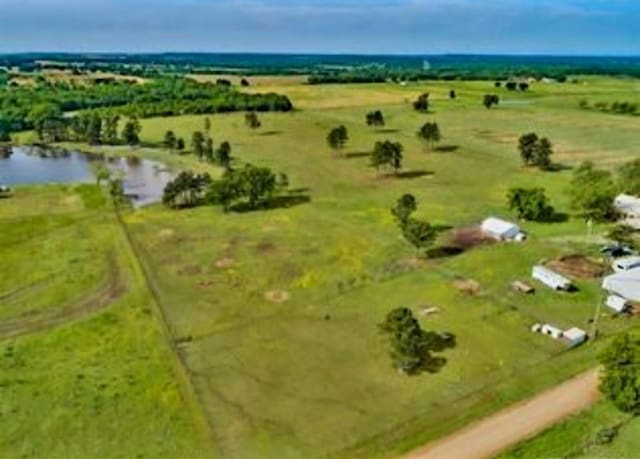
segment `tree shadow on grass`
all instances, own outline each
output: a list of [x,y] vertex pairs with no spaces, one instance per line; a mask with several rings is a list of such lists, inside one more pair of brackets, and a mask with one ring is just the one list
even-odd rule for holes
[[412,179],[421,178],[426,176],[430,176],[434,175],[434,171],[420,170],[412,170],[410,171],[406,171],[400,172],[396,174],[388,174],[389,177],[394,177],[400,179]]
[[442,246],[429,249],[426,253],[426,258],[434,260],[435,259],[441,259],[453,257],[458,256],[464,253],[465,249],[461,247],[457,246]]
[[400,132],[400,129],[394,128],[385,128],[383,129],[377,129],[376,128],[375,133],[382,134],[388,134]]
[[230,211],[238,213],[246,213],[256,211],[263,211],[287,208],[293,207],[311,202],[311,197],[307,195],[297,194],[289,194],[287,195],[280,195],[272,197],[270,200],[260,203],[256,206],[252,206],[246,202],[236,204],[230,208]]
[[346,153],[343,157],[347,159],[356,158],[369,157],[373,154],[370,151],[368,152],[356,152]]
[[569,165],[558,163],[553,163],[544,171],[551,172],[561,172],[571,170],[573,169],[573,167]]
[[553,213],[545,218],[540,220],[541,223],[564,223],[568,221],[569,220],[569,216],[567,213],[557,212],[554,211]]
[[448,153],[454,152],[460,149],[460,145],[439,145],[441,146],[437,146],[433,149],[435,152]]
[[454,334],[445,332],[443,333],[432,332],[425,332],[425,337],[429,343],[428,346],[428,350],[420,365],[407,374],[411,376],[416,376],[426,372],[432,374],[438,373],[448,362],[446,358],[441,356],[436,356],[431,353],[436,352],[443,352],[450,349],[454,349],[457,345],[457,340]]

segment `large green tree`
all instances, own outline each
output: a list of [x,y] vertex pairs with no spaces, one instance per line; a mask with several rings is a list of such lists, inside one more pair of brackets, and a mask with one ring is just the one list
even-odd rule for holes
[[423,112],[428,112],[429,110],[430,104],[429,100],[430,94],[428,93],[423,93],[423,94],[419,96],[413,104],[413,106],[416,111]]
[[366,122],[367,126],[371,126],[377,128],[385,126],[385,119],[383,114],[381,110],[376,110],[366,114]]
[[531,188],[529,189],[517,187],[509,190],[507,194],[508,205],[511,210],[515,210],[520,218],[531,221],[545,221],[550,219],[555,213],[553,207],[549,204],[548,199],[543,188]]
[[605,221],[615,219],[616,213],[613,204],[618,191],[612,175],[609,171],[597,169],[592,162],[588,161],[583,163],[573,170],[573,174],[568,191],[570,196],[572,208],[579,212],[586,218],[598,221]]
[[378,172],[381,166],[391,167],[395,174],[402,167],[403,153],[404,148],[401,143],[389,141],[379,141],[375,144],[371,159],[371,165],[375,167]]
[[455,345],[455,339],[453,335],[437,333],[423,330],[411,310],[405,307],[400,307],[390,311],[379,326],[379,330],[388,337],[391,358],[393,367],[408,375],[415,375],[425,372],[434,373],[440,370],[446,362],[445,358],[433,355],[436,352],[440,352]]
[[636,415],[640,415],[640,338],[628,334],[624,334],[615,338],[600,356],[600,362],[602,366],[600,390],[619,410]]
[[141,126],[139,120],[135,117],[130,117],[125,124],[122,135],[123,139],[126,144],[131,146],[138,145],[140,141],[139,136],[141,130]]
[[405,194],[397,200],[395,206],[391,210],[392,214],[400,225],[404,225],[412,214],[417,210],[417,201],[415,197],[411,194]]
[[343,125],[337,127],[332,129],[327,136],[327,144],[334,152],[338,152],[343,150],[349,138],[348,132],[347,128]]
[[537,134],[533,133],[529,133],[522,135],[519,139],[518,148],[522,161],[525,166],[534,166],[544,170],[550,169],[552,164],[551,157],[553,150],[551,142],[546,138],[539,138]]
[[618,169],[618,178],[619,188],[621,192],[633,195],[640,196],[640,159],[636,159],[622,165]]
[[200,131],[195,131],[192,135],[191,145],[193,153],[200,159],[204,159],[205,138],[204,134]]
[[433,149],[435,143],[439,142],[441,139],[441,132],[439,127],[436,122],[426,122],[420,129],[417,134],[420,139],[431,149]]
[[425,221],[419,220],[413,218],[409,218],[401,224],[402,233],[406,241],[419,251],[423,250],[430,246],[434,243],[436,236],[436,232],[432,225]]

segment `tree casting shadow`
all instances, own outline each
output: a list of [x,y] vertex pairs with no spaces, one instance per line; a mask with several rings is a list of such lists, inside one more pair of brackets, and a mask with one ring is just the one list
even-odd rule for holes
[[400,172],[396,174],[388,174],[387,177],[394,177],[400,179],[414,179],[434,175],[434,171],[420,170],[413,171],[406,171]]
[[349,159],[354,158],[369,157],[373,154],[370,152],[352,152],[350,153],[346,153],[343,157]]
[[281,195],[272,197],[270,200],[263,202],[255,206],[252,206],[246,202],[236,204],[229,209],[230,211],[238,213],[246,213],[256,211],[265,211],[293,207],[311,202],[311,197],[307,195],[295,194],[288,195]]
[[439,145],[441,146],[436,146],[433,150],[436,152],[449,153],[454,152],[460,149],[460,145]]

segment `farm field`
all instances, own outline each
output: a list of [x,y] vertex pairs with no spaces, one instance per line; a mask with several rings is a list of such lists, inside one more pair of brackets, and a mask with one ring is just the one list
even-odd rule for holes
[[0,273],[0,458],[119,458],[126,457],[199,458],[212,457],[206,435],[198,425],[196,411],[188,402],[158,320],[154,311],[153,301],[106,199],[92,184],[74,187],[56,186],[17,188],[13,198],[0,201],[0,219],[3,229],[0,241],[3,262]]
[[[573,166],[587,158],[609,169],[639,156],[638,118],[579,109],[580,100],[638,100],[638,80],[580,77],[577,84],[534,84],[530,93],[511,93],[488,82],[441,82],[414,84],[305,85],[293,80],[264,79],[250,91],[288,94],[297,110],[290,113],[261,113],[262,128],[249,131],[242,114],[210,115],[214,143],[231,142],[234,166],[249,162],[288,174],[292,193],[271,210],[225,214],[215,206],[176,211],[157,205],[122,214],[133,245],[125,239],[107,201],[91,184],[76,188],[36,187],[18,189],[13,199],[0,200],[0,219],[9,230],[0,234],[0,245],[11,263],[0,266],[0,326],[34,316],[55,317],[62,311],[75,311],[70,324],[0,341],[3,368],[0,389],[0,420],[0,456],[51,457],[113,457],[230,458],[387,458],[400,454],[595,366],[597,352],[613,334],[637,326],[637,319],[626,320],[601,312],[598,340],[574,350],[529,330],[535,321],[588,330],[602,294],[597,278],[576,279],[576,293],[556,293],[530,280],[531,265],[575,253],[596,257],[608,227],[596,224],[591,231],[570,210],[566,191]],[[419,202],[418,215],[441,228],[435,249],[450,247],[455,229],[473,227],[490,214],[514,220],[506,205],[506,191],[512,186],[544,187],[557,211],[568,215],[558,223],[522,223],[530,238],[522,244],[485,244],[456,255],[434,249],[429,259],[420,258],[402,238],[389,209],[403,193],[413,193]],[[392,369],[386,342],[377,327],[391,308],[411,307],[425,329],[454,334],[456,346],[441,354],[448,360],[439,373],[408,377]],[[190,169],[218,174],[222,171],[189,155],[173,155],[158,146],[169,128],[188,142],[193,131],[204,129],[204,115],[141,119],[143,148],[74,146],[121,155],[134,154],[165,162],[175,170]],[[518,136],[532,130],[554,142],[556,172],[522,168],[517,150]],[[389,139],[404,144],[404,166],[398,176],[379,174],[368,164],[374,142]],[[444,137],[435,151],[427,151],[415,135],[425,121],[437,121]],[[328,130],[342,124],[349,129],[350,140],[342,154],[331,153],[325,141]],[[87,315],[78,314],[87,295],[99,295],[115,285],[118,292]],[[422,92],[431,93],[432,113],[420,115],[410,104]],[[365,126],[366,112],[382,109],[387,125],[379,130]],[[538,288],[532,297],[513,292],[509,284],[519,278]],[[488,111],[480,103],[485,93],[500,94],[501,105]],[[56,438],[73,422],[89,427],[73,428],[63,444]],[[27,436],[23,432],[44,416],[49,420]],[[38,389],[46,378],[57,382],[46,394]],[[634,432],[624,430],[618,440],[624,449]],[[174,345],[187,372],[183,374],[170,345]],[[108,449],[116,438],[122,445],[118,454]],[[611,419],[617,419],[611,408],[596,406]],[[439,312],[424,318],[420,311],[435,307]],[[157,306],[147,286],[145,273],[156,295]]]
[[[524,245],[485,245],[458,256],[420,261],[401,238],[388,209],[402,193],[411,192],[419,201],[418,215],[444,228],[470,227],[491,214],[512,218],[505,205],[505,193],[510,186],[544,186],[557,210],[569,213],[566,192],[572,166],[586,158],[610,168],[638,156],[637,119],[578,109],[580,99],[611,93],[620,98],[634,97],[636,82],[590,78],[578,85],[537,85],[527,94],[501,92],[501,106],[489,111],[479,104],[483,93],[496,91],[485,82],[408,85],[348,85],[260,87],[289,94],[298,110],[288,114],[261,114],[262,129],[248,132],[241,114],[211,116],[214,142],[230,141],[236,166],[248,161],[287,173],[297,196],[290,207],[259,212],[225,214],[211,207],[176,212],[157,206],[129,215],[125,220],[160,291],[162,306],[177,336],[223,457],[389,457],[441,435],[594,365],[598,347],[612,334],[635,324],[603,314],[597,343],[568,353],[563,345],[528,331],[533,322],[551,322],[561,327],[577,326],[586,329],[602,294],[597,279],[578,280],[578,293],[561,295],[540,287],[533,298],[513,293],[508,285],[515,279],[528,280],[533,263],[575,253],[595,255],[607,227],[595,227],[591,236],[580,218],[552,224],[524,224],[531,237]],[[376,327],[390,309],[406,305],[418,313],[426,306],[439,307],[440,314],[422,319],[423,328],[454,333],[458,346],[442,354],[449,360],[439,374],[408,378],[391,370],[386,346]],[[518,136],[531,130],[550,138],[556,147],[554,160],[566,167],[549,174],[521,167],[516,148]],[[404,168],[399,178],[380,176],[367,163],[374,141],[383,139],[397,140],[405,144]],[[149,143],[160,142],[167,128],[186,138],[203,126],[204,116],[143,119],[142,139]],[[414,134],[425,120],[437,120],[444,135],[440,151],[426,152]],[[343,123],[349,129],[350,141],[343,155],[334,156],[324,144],[327,130]],[[432,93],[433,114],[414,113],[409,103],[424,90]],[[386,127],[377,131],[364,125],[365,112],[379,108],[385,113]],[[474,296],[460,291],[453,285],[459,279],[476,281],[481,288]],[[450,233],[443,229],[438,245],[447,246]],[[459,94],[455,101],[447,99],[451,87]]]

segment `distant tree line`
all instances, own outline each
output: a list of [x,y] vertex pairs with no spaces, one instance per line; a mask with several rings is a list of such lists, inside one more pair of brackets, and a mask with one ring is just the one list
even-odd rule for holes
[[603,112],[624,115],[639,115],[639,109],[638,104],[624,101],[619,103],[618,101],[611,103],[603,101],[598,101],[591,105],[586,99],[582,99],[579,104],[580,108],[597,110]]
[[259,94],[242,93],[226,86],[210,83],[199,83],[183,78],[162,78],[146,84],[116,81],[105,84],[85,86],[76,86],[63,83],[32,88],[15,87],[0,87],[0,136],[12,132],[35,128],[36,119],[42,124],[60,124],[62,113],[89,110],[97,110],[100,117],[105,118],[117,115],[142,118],[174,115],[220,113],[238,111],[289,111],[294,107],[286,96],[273,93]]

